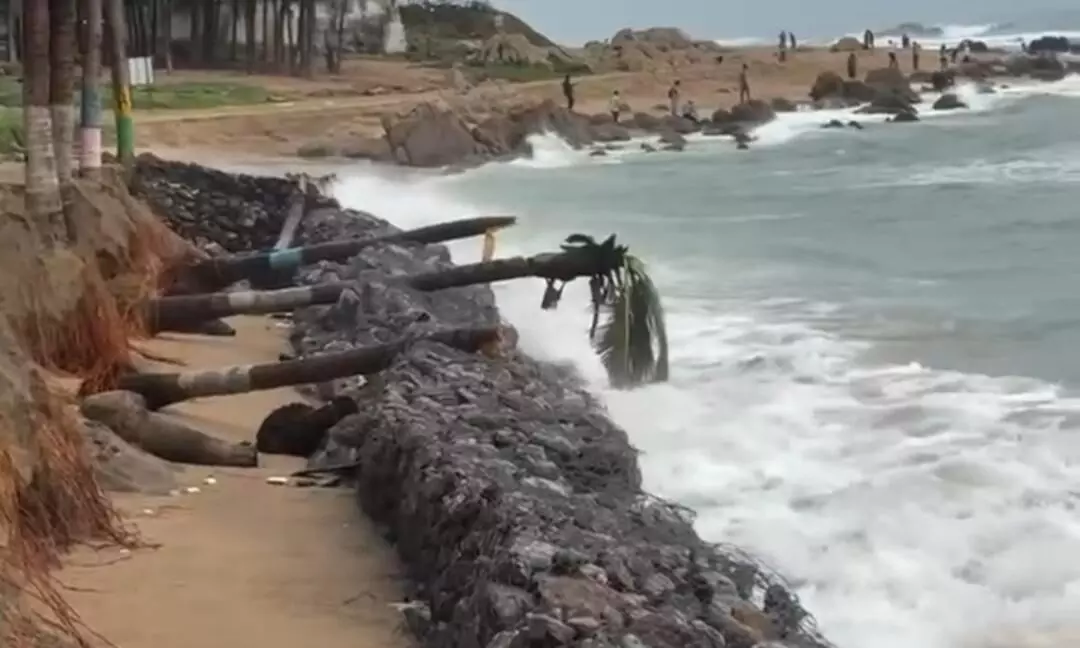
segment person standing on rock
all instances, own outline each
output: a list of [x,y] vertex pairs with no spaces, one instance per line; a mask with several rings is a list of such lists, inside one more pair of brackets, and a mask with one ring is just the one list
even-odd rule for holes
[[609,101],[609,110],[614,123],[618,125],[623,104],[619,90],[614,90]]
[[916,41],[911,42],[912,61],[913,71],[918,71],[920,68],[920,59],[921,45]]
[[847,72],[848,78],[853,80],[857,78],[857,57],[854,52],[850,52],[847,59]]
[[571,80],[570,74],[566,74],[562,83],[562,90],[567,103],[567,111],[573,111],[575,102],[574,93],[574,86]]
[[678,111],[679,105],[681,84],[680,80],[675,80],[668,92],[668,96],[670,107],[670,111],[673,116],[678,116]]
[[743,63],[739,78],[739,99],[740,103],[745,103],[750,101],[751,99],[750,89],[748,79],[748,64]]

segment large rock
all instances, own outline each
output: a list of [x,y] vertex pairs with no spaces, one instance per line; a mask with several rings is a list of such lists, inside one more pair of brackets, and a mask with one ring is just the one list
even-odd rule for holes
[[1070,52],[1073,48],[1069,38],[1065,36],[1050,35],[1046,35],[1029,42],[1027,48],[1030,53],[1034,54],[1043,53],[1065,53]]
[[733,121],[754,125],[759,125],[767,123],[776,118],[776,113],[771,105],[767,102],[755,99],[735,105],[730,110],[731,117]]
[[494,151],[484,146],[474,138],[470,127],[456,112],[427,103],[423,103],[415,107],[407,114],[397,119],[387,116],[383,117],[383,126],[389,147],[398,163],[416,167],[439,167],[482,160]]
[[849,52],[861,50],[863,49],[863,44],[859,39],[849,36],[841,38],[830,47],[830,52]]
[[931,107],[935,110],[952,110],[956,109],[967,108],[967,104],[960,100],[956,94],[950,93],[946,93],[937,99]]
[[894,95],[904,99],[913,104],[921,101],[918,93],[913,90],[907,77],[897,68],[886,67],[868,71],[864,80],[867,86],[871,87],[880,95]]
[[518,33],[500,33],[494,35],[484,42],[478,53],[477,63],[486,64],[524,66],[554,67],[549,49],[532,44],[525,35]]

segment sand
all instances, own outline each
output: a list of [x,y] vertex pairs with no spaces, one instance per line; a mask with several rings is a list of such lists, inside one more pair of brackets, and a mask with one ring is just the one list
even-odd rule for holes
[[[65,594],[89,626],[120,648],[236,648],[242,646],[293,648],[316,641],[321,648],[396,648],[414,645],[391,604],[402,601],[400,566],[392,549],[358,511],[350,489],[308,489],[266,484],[266,478],[301,468],[301,460],[271,456],[257,469],[184,468],[182,481],[201,492],[170,497],[116,496],[114,500],[147,541],[161,547],[134,551],[78,549],[58,576],[67,588]],[[239,317],[228,320],[239,332],[235,338],[164,335],[141,346],[161,355],[183,360],[190,369],[277,360],[285,330],[265,317]],[[252,440],[260,421],[274,407],[303,398],[290,388],[205,399],[168,408],[205,431],[233,441]],[[217,479],[214,485],[203,483],[206,477]]]

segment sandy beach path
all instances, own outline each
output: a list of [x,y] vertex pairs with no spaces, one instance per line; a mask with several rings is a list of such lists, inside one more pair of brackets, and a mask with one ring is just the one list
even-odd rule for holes
[[[133,552],[78,550],[59,574],[69,600],[90,626],[120,648],[236,648],[240,647],[285,648],[315,644],[323,648],[394,648],[414,645],[399,624],[400,616],[389,604],[402,601],[398,561],[388,545],[357,510],[350,489],[307,489],[266,484],[267,476],[286,475],[302,462],[270,455],[259,469],[185,468],[180,480],[202,492],[169,497],[117,496],[114,501],[148,541],[162,546]],[[164,335],[141,346],[158,354],[182,360],[192,369],[277,360],[285,330],[263,317],[239,317],[228,320],[239,332],[235,339]],[[252,440],[260,421],[273,407],[302,398],[291,389],[282,389],[242,395],[204,399],[168,408],[202,429],[232,441]],[[217,484],[203,483],[211,475]]]

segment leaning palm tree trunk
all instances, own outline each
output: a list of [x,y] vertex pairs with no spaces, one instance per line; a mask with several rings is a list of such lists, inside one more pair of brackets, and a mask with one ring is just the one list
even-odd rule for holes
[[[194,398],[242,393],[308,383],[322,382],[349,376],[374,374],[388,367],[396,356],[417,339],[402,339],[394,342],[285,362],[231,367],[203,372],[128,375],[121,379],[117,389],[139,393],[146,401],[148,408],[156,410],[171,404]],[[499,329],[491,327],[440,330],[420,339],[445,344],[467,352],[476,352],[499,340]]]
[[51,28],[50,108],[58,183],[62,198],[68,203],[73,180],[75,107],[74,102],[76,30],[76,0],[49,0]]
[[50,221],[54,228],[62,223],[62,206],[54,159],[52,121],[49,107],[50,93],[50,32],[49,5],[46,1],[26,2],[24,12],[24,39],[25,43],[23,92],[24,96],[24,128],[27,158],[25,167],[26,205],[28,215],[38,221]]
[[[144,310],[148,331],[186,330],[203,321],[240,314],[264,314],[290,311],[309,306],[335,303],[343,291],[354,285],[348,281],[267,291],[242,291],[168,297],[148,301]],[[401,277],[394,279],[417,290],[431,292],[457,287],[486,284],[532,276],[552,280],[567,282],[576,278],[592,276],[600,271],[594,258],[574,250],[561,253],[512,258],[452,267],[447,269]]]
[[175,283],[170,291],[171,295],[186,295],[220,290],[238,281],[247,279],[257,283],[271,281],[282,271],[293,272],[302,266],[324,261],[343,260],[355,255],[364,248],[375,245],[407,242],[423,244],[431,244],[472,237],[509,226],[517,222],[515,217],[486,217],[446,222],[405,231],[363,239],[352,239],[254,254],[230,256],[202,261],[178,270]]

